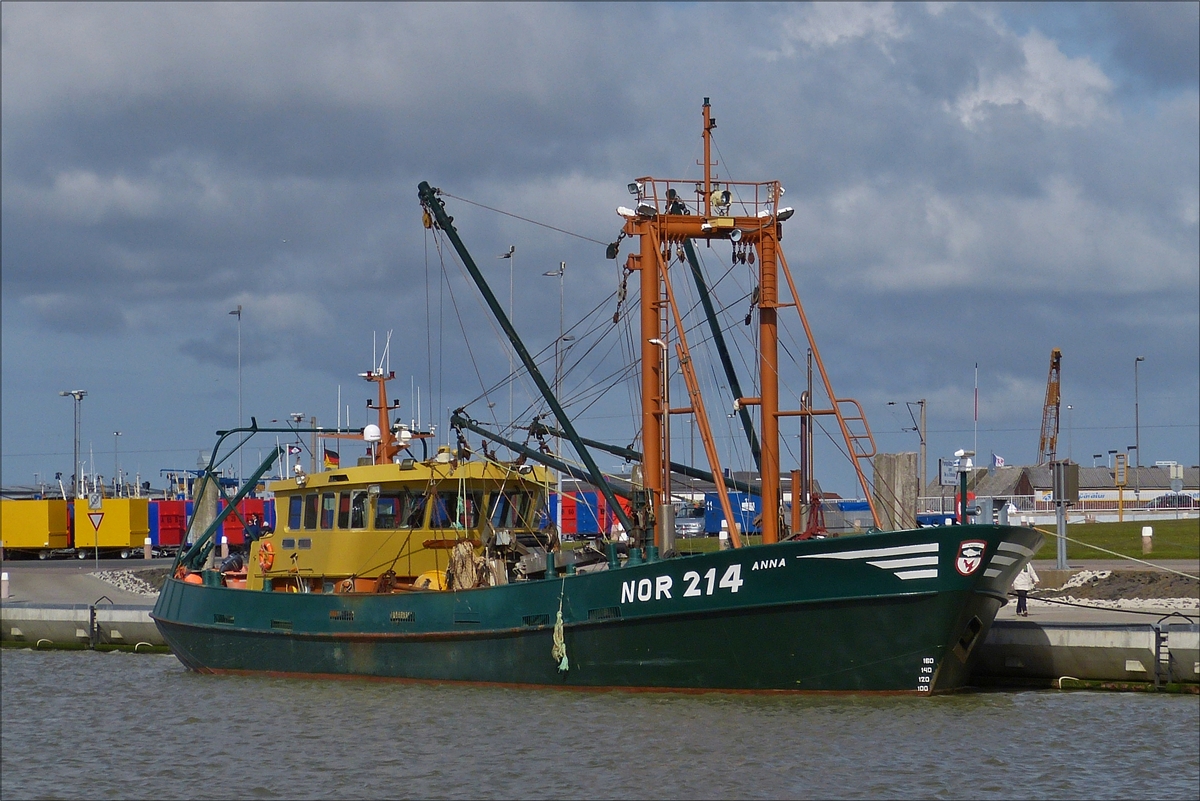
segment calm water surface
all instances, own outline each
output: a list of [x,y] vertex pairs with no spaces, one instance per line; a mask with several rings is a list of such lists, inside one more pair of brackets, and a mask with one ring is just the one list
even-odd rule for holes
[[1193,696],[1038,691],[918,698],[699,695],[565,692],[350,681],[319,681],[203,676],[186,672],[173,656],[6,650],[1,654],[0,793],[3,799],[38,798],[878,798],[1197,798],[1200,794],[1200,699]]

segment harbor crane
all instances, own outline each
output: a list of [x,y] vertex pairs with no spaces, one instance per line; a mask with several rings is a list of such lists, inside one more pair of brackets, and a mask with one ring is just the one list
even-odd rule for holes
[[1060,348],[1053,348],[1051,354],[1049,372],[1048,376],[1037,462],[1038,465],[1048,464],[1056,459],[1056,449],[1059,426],[1061,396],[1060,391],[1061,361],[1062,356]]

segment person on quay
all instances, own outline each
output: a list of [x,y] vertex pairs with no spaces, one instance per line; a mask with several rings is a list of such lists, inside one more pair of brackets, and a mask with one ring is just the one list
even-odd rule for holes
[[1028,592],[1034,589],[1040,580],[1031,562],[1028,562],[1015,578],[1013,584],[1013,588],[1016,592],[1017,598],[1016,614],[1022,616],[1028,616],[1027,600]]

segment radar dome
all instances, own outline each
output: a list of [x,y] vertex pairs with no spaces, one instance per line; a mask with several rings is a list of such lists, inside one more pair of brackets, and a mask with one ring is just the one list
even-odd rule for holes
[[378,442],[381,438],[380,428],[374,424],[367,424],[363,430],[363,436],[366,441],[371,442]]

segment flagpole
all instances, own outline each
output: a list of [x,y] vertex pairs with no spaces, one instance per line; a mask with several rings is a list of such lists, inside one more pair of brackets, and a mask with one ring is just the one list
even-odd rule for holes
[[978,385],[978,362],[975,362],[975,369],[974,404],[974,451],[978,454],[978,402],[979,398]]

